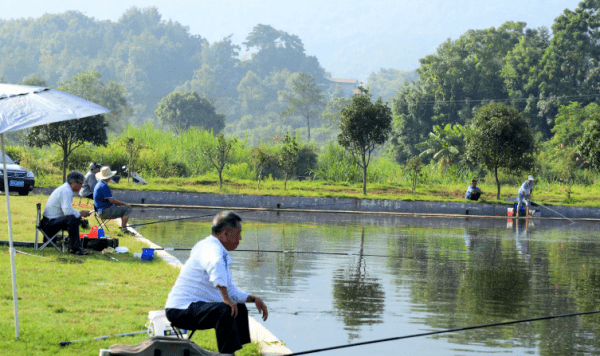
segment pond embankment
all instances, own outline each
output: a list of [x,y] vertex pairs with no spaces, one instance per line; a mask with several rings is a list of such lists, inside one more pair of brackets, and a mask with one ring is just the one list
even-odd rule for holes
[[[506,217],[508,205],[466,202],[401,201],[397,200],[345,198],[293,197],[223,194],[147,191],[117,190],[113,188],[113,194],[115,198],[132,204],[151,207],[214,208],[240,209],[287,210],[319,211],[365,213],[414,214],[419,215]],[[600,219],[600,209],[591,207],[553,206],[551,207],[538,207],[543,218],[594,219]],[[33,194],[50,194],[53,188],[35,188]]]

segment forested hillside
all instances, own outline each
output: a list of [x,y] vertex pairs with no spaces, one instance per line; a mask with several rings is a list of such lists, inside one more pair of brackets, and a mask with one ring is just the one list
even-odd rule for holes
[[[257,24],[241,44],[233,43],[230,36],[211,43],[175,21],[164,21],[156,8],[131,8],[117,21],[99,21],[77,12],[45,15],[37,19],[0,20],[0,81],[12,83],[36,83],[65,88],[78,75],[107,83],[109,88],[124,88],[119,94],[125,97],[119,117],[127,122],[108,126],[115,133],[122,133],[126,123],[138,127],[148,123],[179,137],[191,128],[208,129],[241,139],[247,148],[262,144],[281,145],[280,139],[290,132],[315,154],[336,154],[341,117],[360,91],[359,85],[366,86],[374,101],[379,97],[392,109],[393,129],[385,146],[378,147],[374,153],[411,168],[416,178],[419,164],[437,163],[442,171],[454,169],[457,175],[489,174],[472,138],[485,136],[473,121],[478,112],[510,113],[510,119],[522,126],[534,143],[520,152],[510,137],[502,137],[504,150],[518,152],[520,164],[499,166],[509,172],[529,171],[541,174],[549,180],[593,181],[585,172],[598,167],[596,139],[600,125],[599,97],[600,67],[600,3],[596,0],[585,0],[575,9],[558,14],[551,28],[528,28],[526,23],[509,21],[497,28],[471,29],[456,39],[447,39],[435,52],[421,59],[417,72],[383,68],[361,84],[354,78],[339,78],[321,67],[317,58],[306,54],[301,38],[264,24]],[[494,103],[506,104],[517,111],[496,107]],[[390,48],[390,55],[407,49]]]

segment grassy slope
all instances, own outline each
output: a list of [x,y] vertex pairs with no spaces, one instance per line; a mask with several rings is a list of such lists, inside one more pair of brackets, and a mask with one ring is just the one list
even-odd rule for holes
[[[362,194],[362,184],[346,184],[340,183],[334,184],[317,181],[289,181],[284,191],[283,181],[269,180],[262,182],[258,190],[256,181],[241,180],[225,181],[221,189],[218,185],[218,180],[204,177],[202,178],[162,178],[148,179],[149,184],[144,186],[135,185],[124,180],[117,184],[110,185],[115,189],[124,189],[158,191],[171,191],[203,193],[285,196],[356,198],[400,200],[439,201],[448,201],[465,202],[464,196],[469,183],[462,185],[451,184],[429,186],[425,185],[418,185],[414,195],[409,187],[387,184],[367,184],[367,196]],[[534,187],[533,200],[544,205],[589,206],[600,207],[600,186],[573,186],[571,194],[571,200],[567,200],[564,185],[541,183]],[[480,184],[479,186],[484,192],[480,201],[489,203],[508,204],[504,199],[509,198],[516,198],[519,186],[502,185],[500,200],[496,200],[496,186],[492,184]]]
[[[0,247],[0,344],[1,355],[97,355],[99,350],[118,343],[133,344],[148,338],[143,334],[132,337],[114,337],[104,340],[79,342],[65,347],[58,346],[60,341],[87,339],[98,336],[111,335],[145,330],[149,311],[163,309],[168,293],[179,271],[159,259],[147,263],[132,257],[133,252],[140,252],[145,245],[131,237],[118,236],[121,246],[129,247],[129,254],[112,255],[118,262],[98,252],[88,256],[63,255],[50,248],[41,251],[25,248],[16,248],[21,251],[44,257],[37,257],[16,253],[16,267],[20,332],[20,339],[16,341],[15,336],[10,258],[7,246]],[[40,201],[43,207],[47,197],[39,195],[24,197],[10,195],[13,232],[13,240],[18,241],[33,241],[35,233],[35,204]],[[213,330],[195,333],[193,340],[205,348],[216,351],[216,343]],[[0,205],[0,228],[4,229],[0,239],[8,241],[6,204],[4,200]],[[247,346],[237,355],[258,355],[257,346],[253,344]]]

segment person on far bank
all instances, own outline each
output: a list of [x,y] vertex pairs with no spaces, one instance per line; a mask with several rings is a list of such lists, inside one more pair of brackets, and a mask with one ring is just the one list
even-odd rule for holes
[[516,215],[518,217],[522,206],[525,204],[526,206],[526,216],[530,215],[529,214],[529,206],[531,202],[531,195],[533,188],[533,183],[534,179],[532,175],[528,175],[528,180],[523,183],[518,191],[518,203]]
[[118,172],[114,171],[111,171],[109,166],[103,166],[96,175],[98,182],[94,188],[93,197],[95,209],[101,219],[114,219],[121,218],[121,230],[124,234],[135,235],[135,234],[127,229],[127,224],[131,210],[131,206],[114,198],[107,182]]
[[248,312],[245,303],[255,303],[257,309],[262,315],[262,319],[266,321],[268,316],[267,307],[261,298],[249,294],[237,288],[233,281],[229,267],[232,261],[229,252],[235,250],[241,241],[242,221],[241,217],[232,211],[223,211],[214,218],[212,224],[212,234],[195,244],[174,285],[168,296],[165,307],[166,316],[173,326],[189,330],[196,330],[215,329],[219,353],[233,355],[237,350],[241,349],[243,344],[250,343]]
[[466,192],[465,199],[477,201],[480,197],[482,193],[482,192],[478,186],[477,188],[477,181],[478,180],[474,179],[471,181],[471,185],[468,188]]
[[40,223],[40,227],[48,236],[52,236],[61,230],[67,230],[69,238],[69,252],[78,255],[88,255],[87,251],[81,247],[80,240],[79,228],[82,223],[81,217],[88,217],[91,213],[85,210],[79,211],[72,208],[73,193],[80,190],[84,180],[83,174],[77,171],[73,171],[68,174],[66,178],[66,182],[52,192],[46,203],[43,213],[43,217]]
[[84,182],[79,194],[82,197],[90,199],[93,199],[93,194],[95,186],[98,181],[96,175],[100,170],[102,166],[98,163],[92,162],[89,166],[89,170],[86,174],[84,178]]

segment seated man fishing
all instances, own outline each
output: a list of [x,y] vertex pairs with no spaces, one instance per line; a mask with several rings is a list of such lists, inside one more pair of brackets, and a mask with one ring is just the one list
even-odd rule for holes
[[113,198],[112,193],[108,185],[108,181],[118,172],[114,171],[111,171],[109,166],[103,166],[96,175],[98,182],[95,187],[93,195],[94,205],[99,217],[103,219],[114,219],[121,218],[121,230],[124,234],[135,235],[127,229],[127,224],[131,210],[132,210],[130,205]]
[[468,188],[465,197],[465,199],[477,201],[480,197],[482,193],[482,192],[478,186],[477,188],[477,181],[478,180],[474,179],[471,181],[471,185]]
[[53,191],[47,201],[43,213],[43,217],[40,223],[40,227],[48,236],[52,236],[61,230],[67,230],[69,238],[69,252],[78,255],[89,255],[85,249],[81,248],[79,228],[83,221],[79,217],[88,217],[91,213],[85,210],[79,211],[72,208],[73,193],[80,190],[84,180],[83,173],[76,171],[68,173],[65,183]]
[[217,215],[212,222],[212,234],[195,244],[170,293],[165,306],[167,319],[176,327],[192,330],[201,330],[215,328],[219,353],[232,355],[245,344],[251,342],[250,337],[248,319],[248,311],[244,303],[255,303],[258,310],[262,315],[263,320],[267,320],[268,314],[267,307],[261,298],[249,294],[237,288],[233,282],[229,266],[232,261],[228,251],[232,251],[237,248],[241,239],[242,221],[240,216],[230,211],[224,211]]
[[531,195],[533,188],[533,183],[534,179],[532,175],[528,175],[528,180],[523,183],[518,191],[518,203],[516,215],[518,217],[522,206],[525,204],[526,206],[526,216],[530,215],[529,214],[529,206],[531,202]]
[[89,167],[89,171],[86,174],[84,178],[84,182],[79,194],[82,197],[90,199],[93,199],[93,192],[96,185],[98,181],[96,175],[99,171],[102,166],[98,163],[92,162]]

